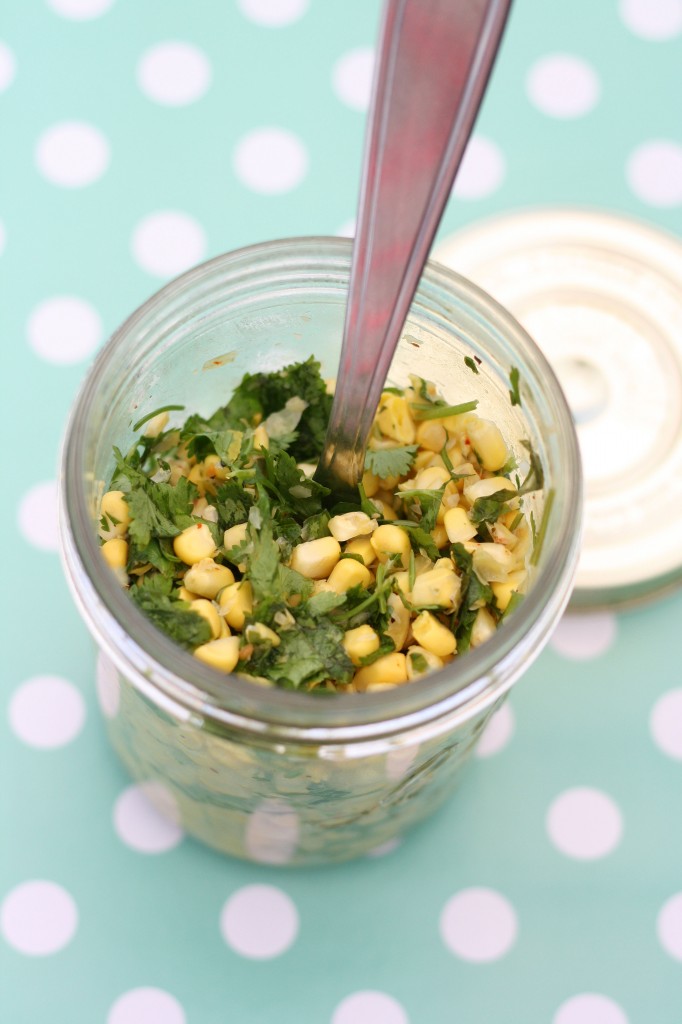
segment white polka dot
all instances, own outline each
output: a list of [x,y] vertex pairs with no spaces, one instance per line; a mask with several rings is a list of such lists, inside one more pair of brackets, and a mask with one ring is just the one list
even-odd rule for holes
[[182,1006],[174,996],[162,989],[150,987],[139,987],[126,992],[117,999],[112,1006],[107,1017],[107,1024],[185,1024],[186,1016]]
[[206,55],[198,48],[186,42],[164,42],[151,47],[142,55],[137,68],[137,78],[140,89],[148,98],[157,103],[170,106],[184,106],[194,102],[204,95],[210,85],[212,74],[211,65]]
[[100,16],[108,11],[115,0],[47,0],[48,5],[58,14],[66,18],[77,20],[88,20]]
[[619,7],[621,17],[626,26],[635,34],[647,40],[658,41],[672,38],[682,31],[682,0],[621,0]]
[[0,41],[0,92],[5,91],[12,83],[15,77],[16,71],[16,61],[12,50],[2,41]]
[[120,703],[120,683],[117,668],[101,650],[97,656],[96,679],[96,685],[99,703],[103,714],[106,718],[112,719],[117,715]]
[[682,689],[676,689],[668,692],[659,698],[653,708],[650,719],[650,728],[655,743],[667,755],[678,760],[682,760]]
[[497,753],[507,745],[513,733],[515,726],[514,714],[507,700],[491,718],[487,724],[475,749],[476,756],[485,758]]
[[576,660],[586,660],[595,658],[607,652],[615,641],[617,632],[617,621],[615,615],[609,612],[597,612],[588,614],[564,614],[553,634],[550,642],[553,649],[562,656]]
[[600,81],[594,69],[583,59],[569,54],[554,54],[543,57],[532,65],[526,80],[526,91],[531,102],[542,112],[553,117],[565,119],[577,118],[588,113],[597,103],[600,93]]
[[682,891],[670,898],[662,907],[657,919],[657,932],[659,941],[664,950],[672,957],[677,960],[682,961]]
[[397,836],[390,839],[368,851],[367,857],[374,858],[381,858],[392,853],[402,845],[402,839]]
[[492,141],[484,137],[476,135],[469,140],[455,180],[454,194],[458,199],[471,200],[483,198],[495,192],[501,185],[506,172],[504,156],[498,146]]
[[93,306],[83,299],[71,296],[59,296],[45,300],[34,309],[29,318],[27,326],[27,334],[30,345],[39,356],[49,362],[59,364],[71,364],[82,360],[91,354],[98,345],[102,335],[102,324],[99,315]]
[[332,79],[333,88],[336,95],[343,103],[355,110],[362,111],[367,110],[370,100],[375,58],[374,51],[371,47],[361,47],[350,51],[343,55],[335,64],[333,68]]
[[114,824],[117,834],[124,843],[139,852],[153,854],[169,851],[180,843],[184,834],[179,822],[179,814],[176,801],[170,790],[159,781],[147,781],[127,787],[119,796],[114,806]]
[[238,4],[243,14],[252,21],[267,27],[280,27],[296,21],[308,10],[309,0],[238,0]]
[[403,1007],[391,996],[383,992],[367,990],[354,993],[344,998],[334,1011],[332,1018],[332,1024],[408,1024],[408,1016]]
[[552,1020],[552,1024],[629,1024],[626,1016],[621,1008],[611,999],[603,995],[595,993],[585,993],[574,996],[562,1003]]
[[342,224],[335,232],[336,236],[343,237],[354,238],[356,231],[356,218],[351,218]]
[[33,485],[20,501],[18,509],[18,523],[20,531],[30,544],[42,550],[51,551],[56,551],[58,547],[57,485],[54,480]]
[[9,718],[12,729],[21,740],[30,745],[41,748],[52,748],[65,745],[75,738],[81,730],[85,719],[85,703],[79,691],[69,682],[57,676],[39,676],[28,680],[16,689],[9,704]]
[[630,188],[639,199],[650,205],[658,207],[673,207],[682,203],[682,145],[668,140],[652,140],[641,145],[632,152],[626,164],[626,177]]
[[300,184],[308,171],[308,155],[303,142],[294,134],[286,130],[278,128],[261,128],[249,132],[238,142],[233,155],[234,170],[237,176],[246,187],[256,192],[264,194],[279,194],[290,191]]
[[78,922],[78,911],[72,896],[61,886],[51,881],[35,880],[21,883],[8,893],[0,909],[0,930],[9,944],[20,952],[28,955],[39,956],[53,954],[67,945],[74,936]]
[[298,815],[281,799],[266,799],[260,803],[250,815],[246,826],[245,845],[249,856],[262,863],[279,864],[286,864],[292,859],[298,844],[300,828]]
[[298,913],[293,902],[285,892],[271,885],[255,884],[241,887],[226,902],[221,912],[220,927],[224,939],[233,950],[243,956],[255,959],[269,959],[282,954],[294,943],[299,927]]
[[110,160],[110,148],[107,139],[95,126],[81,122],[62,122],[54,125],[42,134],[38,141],[36,149],[36,161],[39,171],[47,180],[56,185],[68,188],[77,188],[89,185],[98,180],[107,170]]
[[548,811],[546,825],[550,839],[559,850],[568,856],[578,859],[590,860],[602,857],[610,853],[621,840],[623,828],[620,810],[610,796],[600,791],[587,787],[577,787],[565,791],[552,802]]
[[163,277],[180,274],[201,261],[205,257],[206,239],[203,228],[195,219],[184,213],[173,211],[162,211],[147,216],[141,220],[135,228],[132,239],[132,250],[135,260],[143,269],[156,276]]
[[508,900],[497,891],[486,888],[468,888],[456,893],[446,904],[440,917],[440,929],[443,940],[452,953],[465,960],[479,963],[493,961],[505,955],[515,942],[518,930],[516,913]]

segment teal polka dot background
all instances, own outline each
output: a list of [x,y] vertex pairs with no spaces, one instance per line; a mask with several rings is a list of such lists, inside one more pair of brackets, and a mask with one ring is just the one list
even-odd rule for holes
[[[144,786],[132,785],[106,745],[100,714],[113,712],[105,672],[95,681],[95,651],[67,592],[56,553],[55,482],[59,443],[69,406],[93,355],[113,328],[162,283],[202,259],[251,242],[298,234],[352,234],[378,6],[376,0],[195,0],[192,5],[154,0],[30,0],[7,5],[0,26],[0,111],[4,140],[0,174],[0,251],[4,437],[2,504],[4,631],[0,733],[2,841],[0,864],[0,1019],[8,1024],[456,1024],[678,1024],[682,1018],[682,593],[629,612],[564,617],[550,644],[485,732],[465,785],[446,807],[418,830],[363,860],[339,867],[298,872],[231,861],[202,848],[151,809]],[[498,212],[545,204],[577,204],[626,214],[682,235],[682,3],[678,0],[516,0],[499,60],[439,235]]]

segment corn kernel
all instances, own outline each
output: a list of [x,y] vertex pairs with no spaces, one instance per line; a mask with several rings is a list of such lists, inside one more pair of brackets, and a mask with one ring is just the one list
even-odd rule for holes
[[448,538],[451,543],[459,543],[473,538],[477,534],[477,529],[471,522],[466,511],[463,507],[457,506],[446,511],[443,522]]
[[105,560],[111,569],[125,569],[128,558],[128,543],[123,539],[119,537],[115,537],[106,541],[101,548],[102,553]]
[[369,586],[373,579],[372,574],[364,565],[354,559],[341,559],[334,567],[329,575],[327,582],[329,589],[338,593],[345,593],[353,587],[359,585],[365,588]]
[[219,611],[231,627],[238,630],[243,629],[245,617],[253,612],[253,595],[251,585],[248,581],[241,581],[229,585],[220,592],[218,599]]
[[477,417],[468,426],[468,434],[472,448],[474,449],[482,467],[487,471],[494,472],[502,468],[510,457],[501,433],[496,424],[491,421]]
[[309,579],[318,580],[326,579],[340,558],[341,550],[339,542],[333,537],[323,537],[315,540],[304,542],[294,547],[291,557],[291,567],[302,575]]
[[429,490],[437,490],[452,479],[449,472],[445,467],[433,466],[422,470],[418,475],[413,486],[418,489]]
[[191,610],[200,615],[208,622],[212,632],[213,639],[217,639],[221,634],[220,617],[217,610],[210,600],[203,598],[199,598],[190,603]]
[[152,438],[158,436],[165,428],[169,421],[169,415],[167,411],[159,413],[148,421],[145,427],[144,434],[145,437]]
[[417,425],[416,432],[416,442],[422,449],[426,449],[432,452],[439,453],[447,443],[447,433],[441,422],[435,421],[423,421]]
[[412,622],[412,634],[419,645],[439,657],[447,656],[456,650],[456,639],[453,633],[429,611],[424,611]]
[[398,517],[395,510],[391,504],[377,497],[373,497],[371,501],[381,518],[391,520],[397,519]]
[[372,664],[359,669],[352,678],[357,692],[364,692],[369,684],[399,684],[407,681],[407,673],[406,658],[404,654],[397,652],[392,652],[379,658]]
[[438,523],[431,532],[431,536],[437,548],[439,549],[445,546],[448,542],[448,537],[446,529],[442,523]]
[[401,650],[405,643],[408,635],[410,624],[410,611],[405,607],[397,594],[393,593],[388,597],[387,604],[390,617],[385,632],[392,639],[397,651]]
[[407,400],[402,396],[384,392],[381,398],[376,419],[377,424],[384,436],[389,437],[396,441],[401,445],[409,445],[414,443],[416,431]]
[[190,602],[198,599],[202,596],[189,590],[185,586],[181,586],[178,590],[177,595],[179,600]]
[[212,667],[225,673],[231,673],[237,665],[239,655],[240,643],[239,637],[229,636],[213,640],[196,648],[193,653],[199,660]]
[[267,450],[269,447],[269,438],[265,428],[262,424],[257,426],[254,432],[253,439],[254,449],[258,450],[262,449]]
[[189,565],[193,565],[205,558],[209,558],[215,554],[216,548],[210,529],[205,524],[193,524],[173,539],[173,546],[176,556]]
[[234,582],[235,576],[229,567],[217,564],[212,558],[205,558],[191,566],[184,575],[184,586],[202,598],[214,599],[222,588]]
[[515,564],[515,556],[506,548],[499,544],[486,542],[479,544],[473,554],[473,567],[476,573],[482,581],[487,583],[504,581]]
[[100,515],[106,519],[107,525],[105,529],[100,527],[100,536],[104,539],[111,539],[117,537],[121,537],[126,533],[131,520],[130,509],[122,491],[108,491],[103,495],[100,505]]
[[350,659],[355,666],[359,666],[362,658],[366,657],[378,650],[380,643],[379,636],[371,626],[365,624],[344,632],[343,646]]
[[513,594],[519,592],[525,580],[527,574],[525,570],[518,570],[520,571],[511,572],[503,582],[492,582],[491,584],[497,607],[501,611],[505,611],[509,604]]
[[379,478],[375,474],[365,471],[362,477],[362,485],[366,495],[368,498],[372,498],[377,492],[379,490],[380,484]]
[[459,576],[455,573],[453,568],[435,568],[416,577],[412,593],[412,602],[417,608],[436,607],[449,611],[455,610],[459,601],[461,589],[461,581]]
[[244,522],[236,525],[224,531],[223,540],[223,545],[227,553],[230,549],[241,545],[246,540],[248,523]]
[[513,482],[504,477],[494,476],[481,479],[476,479],[471,482],[465,481],[463,490],[464,496],[471,505],[479,498],[486,498],[500,491],[507,491],[516,492],[516,488]]
[[471,647],[474,648],[479,646],[494,635],[496,629],[496,625],[495,621],[485,607],[478,610],[472,629],[470,640]]
[[357,555],[362,559],[365,566],[370,567],[376,560],[376,553],[373,548],[369,537],[359,537],[347,542],[344,548],[345,553]]
[[281,645],[281,637],[269,627],[262,623],[255,623],[247,626],[245,632],[245,637],[248,643],[267,643],[274,647]]
[[341,514],[330,518],[328,526],[331,534],[338,542],[344,542],[360,536],[367,536],[375,530],[377,525],[376,520],[372,519],[365,513],[361,511]]
[[405,568],[408,562],[411,548],[410,540],[406,531],[399,527],[387,524],[378,527],[370,537],[370,541],[380,562],[384,563],[394,556],[398,556],[396,564]]
[[406,660],[408,679],[412,680],[443,667],[444,662],[441,658],[425,648],[415,645],[413,645],[408,648],[406,655]]

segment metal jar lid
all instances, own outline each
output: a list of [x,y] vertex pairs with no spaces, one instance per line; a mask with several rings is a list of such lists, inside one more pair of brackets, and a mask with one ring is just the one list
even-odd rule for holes
[[590,608],[620,605],[654,597],[682,583],[682,244],[673,237],[635,220],[593,211],[565,208],[524,211],[473,225],[440,242],[432,256],[480,286],[513,313],[539,345],[556,371],[573,413],[579,439],[585,479],[585,530],[572,607]]

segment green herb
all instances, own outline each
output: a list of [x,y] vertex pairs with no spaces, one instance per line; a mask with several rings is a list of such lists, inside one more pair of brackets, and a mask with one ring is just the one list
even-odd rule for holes
[[445,485],[439,489],[421,489],[405,490],[397,492],[397,496],[402,500],[409,515],[415,511],[415,506],[419,511],[419,515],[414,517],[422,529],[429,533],[434,529],[445,489]]
[[530,561],[532,565],[537,565],[539,560],[547,529],[548,523],[555,497],[555,493],[554,489],[550,489],[546,495],[540,527],[535,534],[534,539],[534,545]]
[[471,356],[465,356],[464,361],[465,365],[476,374],[479,374],[479,370],[477,364]]
[[413,419],[421,421],[444,418],[454,415],[458,415],[475,410],[478,404],[477,400],[463,403],[456,405],[448,405],[444,403],[435,402],[430,404],[411,403]]
[[188,603],[174,598],[171,594],[172,584],[170,580],[158,575],[148,575],[141,578],[140,582],[130,589],[130,595],[134,602],[152,622],[155,626],[184,648],[191,649],[209,641],[212,635],[210,626],[206,619],[191,609]]
[[413,652],[408,655],[409,657],[414,671],[418,673],[425,673],[428,669],[428,663],[424,655],[419,652]]
[[168,411],[182,411],[185,407],[184,405],[170,404],[158,408],[144,416],[135,423],[132,428],[133,432],[135,433],[146,423],[161,413]]
[[456,638],[458,654],[469,649],[472,629],[479,609],[493,603],[494,595],[491,587],[480,580],[473,567],[473,558],[459,542],[451,545],[452,556],[461,575],[461,597],[459,609],[454,618],[453,625]]
[[387,449],[367,449],[365,457],[365,470],[383,479],[393,476],[402,476],[407,474],[413,463],[418,448],[417,444]]
[[476,499],[469,513],[470,520],[477,525],[484,523],[494,523],[505,512],[509,510],[507,502],[516,497],[518,492],[508,489],[500,489],[489,496]]
[[527,475],[523,482],[518,488],[518,494],[522,495],[542,488],[544,484],[544,474],[541,462],[528,440],[523,440],[522,443],[529,453],[529,459],[530,467]]
[[509,392],[512,406],[516,405],[521,406],[521,399],[519,391],[519,369],[513,366],[510,371],[510,390]]

